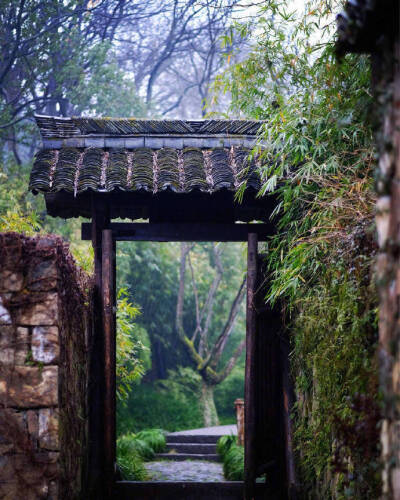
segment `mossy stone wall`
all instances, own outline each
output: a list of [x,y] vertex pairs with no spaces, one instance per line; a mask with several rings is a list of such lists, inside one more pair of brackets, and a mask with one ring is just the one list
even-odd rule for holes
[[14,233],[0,234],[0,497],[7,499],[74,499],[82,498],[87,450],[87,350],[89,326],[90,281],[75,265],[66,245],[59,237],[41,236],[30,238]]

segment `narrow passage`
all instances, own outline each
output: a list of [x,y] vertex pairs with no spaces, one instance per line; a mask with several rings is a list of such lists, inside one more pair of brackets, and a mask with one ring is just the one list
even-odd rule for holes
[[236,425],[229,425],[204,428],[172,433],[168,434],[167,439],[167,453],[159,454],[154,461],[146,463],[145,465],[148,472],[150,481],[178,481],[221,482],[225,481],[222,464],[218,460],[216,453],[216,444],[219,438],[224,435],[237,434],[237,430]]

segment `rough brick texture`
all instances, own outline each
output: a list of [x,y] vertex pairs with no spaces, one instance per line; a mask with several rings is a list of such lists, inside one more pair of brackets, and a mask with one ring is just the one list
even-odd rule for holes
[[87,343],[89,327],[88,295],[89,279],[77,269],[63,241],[57,237],[44,237],[30,238],[17,234],[0,234],[0,499],[73,499],[83,498],[83,476],[85,469],[87,450]]

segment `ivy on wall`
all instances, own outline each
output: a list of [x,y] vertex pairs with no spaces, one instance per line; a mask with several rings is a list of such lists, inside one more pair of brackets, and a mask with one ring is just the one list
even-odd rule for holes
[[255,19],[250,24],[237,26],[236,34],[248,37],[252,47],[246,59],[238,61],[234,53],[230,58],[231,66],[215,83],[215,100],[220,92],[229,91],[232,96],[232,112],[236,115],[266,120],[260,137],[265,149],[254,149],[262,156],[260,170],[264,180],[260,195],[267,196],[272,192],[279,200],[274,215],[279,233],[267,243],[268,265],[272,279],[266,300],[273,302],[279,299],[285,306],[292,346],[291,358],[297,401],[293,416],[300,480],[306,498],[378,498],[380,494],[379,435],[380,407],[376,357],[377,331],[377,302],[373,264],[376,251],[374,219],[375,198],[373,176],[375,161],[371,115],[370,62],[367,57],[349,55],[338,61],[335,52],[335,14],[342,8],[342,2],[308,1],[302,11],[289,10],[288,3],[280,0],[263,2]]

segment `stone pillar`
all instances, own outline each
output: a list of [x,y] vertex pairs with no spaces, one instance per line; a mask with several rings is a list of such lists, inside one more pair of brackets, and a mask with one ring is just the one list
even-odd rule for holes
[[237,398],[234,403],[236,411],[237,428],[238,434],[238,444],[242,446],[244,445],[244,400],[240,398]]

